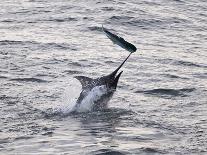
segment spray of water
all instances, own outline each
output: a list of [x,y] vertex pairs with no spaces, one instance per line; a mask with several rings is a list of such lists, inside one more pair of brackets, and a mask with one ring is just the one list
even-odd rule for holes
[[93,89],[85,93],[87,94],[80,104],[77,107],[76,104],[78,103],[76,103],[81,91],[81,87],[80,83],[75,80],[73,81],[75,82],[71,82],[72,84],[68,86],[62,96],[62,100],[60,105],[53,107],[53,112],[55,113],[59,113],[63,115],[66,115],[72,112],[84,112],[91,111],[94,104],[97,101],[101,98],[101,96],[107,93],[107,89],[105,85],[94,87]]
[[97,86],[95,87],[90,91],[88,93],[84,99],[83,99],[81,103],[77,108],[78,109],[74,109],[75,111],[80,112],[84,112],[91,111],[93,106],[95,102],[99,100],[101,97],[102,96],[107,93],[107,89],[105,85],[100,85],[102,86]]
[[74,108],[76,104],[77,98],[78,98],[81,91],[81,85],[77,80],[72,78],[73,79],[68,79],[69,82],[70,80],[70,85],[68,85],[65,89],[64,93],[62,95],[60,104],[57,106],[53,107],[53,112],[55,113],[59,113],[65,115],[69,114],[70,112],[74,111]]

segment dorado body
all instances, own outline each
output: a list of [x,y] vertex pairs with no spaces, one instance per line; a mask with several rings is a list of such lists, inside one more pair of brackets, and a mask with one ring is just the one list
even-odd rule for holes
[[103,31],[106,35],[113,43],[118,45],[128,51],[133,53],[134,52],[138,49],[132,44],[123,39],[123,38],[116,35],[112,33],[102,26],[102,29]]

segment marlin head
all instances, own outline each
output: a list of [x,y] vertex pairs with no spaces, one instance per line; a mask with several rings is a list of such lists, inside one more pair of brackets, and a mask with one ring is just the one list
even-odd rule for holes
[[107,82],[106,83],[109,88],[116,90],[117,85],[120,77],[123,72],[122,70],[118,75],[116,75],[117,73],[127,60],[130,56],[132,53],[130,53],[126,59],[115,69],[112,73],[104,77],[101,77],[107,79]]

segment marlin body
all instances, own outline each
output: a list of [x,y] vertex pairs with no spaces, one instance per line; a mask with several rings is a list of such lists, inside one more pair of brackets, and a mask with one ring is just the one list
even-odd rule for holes
[[119,79],[123,71],[122,71],[118,73],[119,70],[127,60],[130,56],[132,53],[136,51],[136,47],[130,43],[126,42],[124,39],[119,37],[102,27],[104,31],[111,40],[116,42],[117,44],[131,52],[128,56],[120,65],[120,66],[111,73],[105,76],[94,79],[84,76],[75,76],[76,79],[79,80],[82,86],[82,90],[78,99],[77,100],[76,104],[73,109],[73,112],[84,112],[96,110],[101,110],[106,108],[108,102],[111,98],[116,90]]

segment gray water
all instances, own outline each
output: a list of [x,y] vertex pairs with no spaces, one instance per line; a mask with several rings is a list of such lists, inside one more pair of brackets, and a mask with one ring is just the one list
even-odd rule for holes
[[[74,155],[91,154],[197,154],[207,154],[207,48],[207,5],[206,0],[154,0],[130,0],[126,1],[88,0],[2,0],[0,4],[0,154],[70,154]],[[111,73],[126,57],[128,52],[113,44],[101,31],[102,24],[111,31],[123,37],[137,46],[138,51],[132,55],[123,68],[123,73],[119,81],[117,90],[109,104],[109,108],[101,112],[91,112],[71,115],[66,109],[77,99],[81,89],[80,83],[72,76],[83,75],[95,78]],[[57,108],[61,109],[58,113],[54,112]]]

